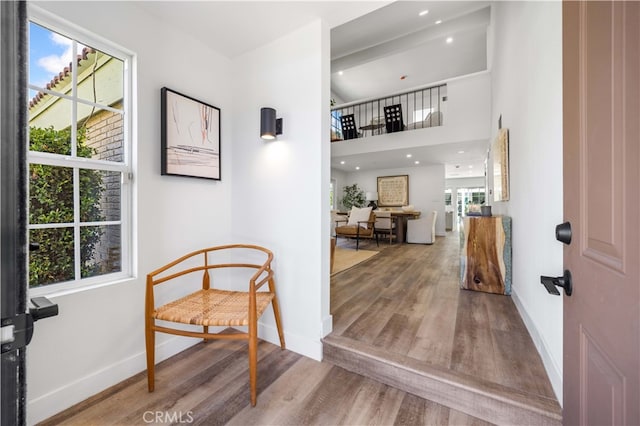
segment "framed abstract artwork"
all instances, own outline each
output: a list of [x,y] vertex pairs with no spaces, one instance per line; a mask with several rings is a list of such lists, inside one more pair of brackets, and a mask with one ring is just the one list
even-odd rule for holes
[[193,177],[217,180],[221,180],[220,145],[220,110],[221,109],[164,87],[161,90],[161,174]]

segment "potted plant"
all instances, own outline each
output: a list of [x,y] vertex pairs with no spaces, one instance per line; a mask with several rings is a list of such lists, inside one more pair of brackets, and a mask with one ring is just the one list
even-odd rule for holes
[[358,207],[364,207],[366,200],[364,191],[356,184],[348,185],[343,188],[344,195],[342,199],[341,203],[345,210],[349,211],[353,206]]

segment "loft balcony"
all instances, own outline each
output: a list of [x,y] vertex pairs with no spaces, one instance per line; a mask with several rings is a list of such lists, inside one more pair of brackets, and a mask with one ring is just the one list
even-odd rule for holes
[[440,126],[443,125],[445,104],[447,100],[447,83],[428,87],[380,98],[349,103],[331,109],[331,141],[334,142],[375,136],[387,133],[392,133]]
[[[389,151],[399,149],[453,144],[450,149],[457,147],[464,149],[477,143],[486,144],[490,137],[491,109],[491,78],[488,72],[484,71],[447,80],[434,85],[384,97],[359,101],[338,105],[331,109],[331,157],[336,158],[367,153]],[[391,113],[396,115],[385,115],[385,108]],[[388,107],[397,105],[401,107],[389,109]],[[343,118],[351,115],[353,120]]]

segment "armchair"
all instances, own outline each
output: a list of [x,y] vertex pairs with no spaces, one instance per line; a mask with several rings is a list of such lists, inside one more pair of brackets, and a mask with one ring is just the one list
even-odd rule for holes
[[348,219],[342,219],[336,221],[335,233],[336,237],[356,238],[356,250],[359,250],[359,242],[361,238],[376,238],[377,245],[379,245],[378,236],[375,232],[375,216],[371,207],[360,208],[352,207]]

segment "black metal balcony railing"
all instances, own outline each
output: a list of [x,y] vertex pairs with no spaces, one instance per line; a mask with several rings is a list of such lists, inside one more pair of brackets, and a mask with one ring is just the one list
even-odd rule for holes
[[331,142],[415,129],[434,127],[443,125],[443,111],[442,104],[446,99],[446,84],[435,86],[362,102],[351,103],[332,108],[331,113]]

